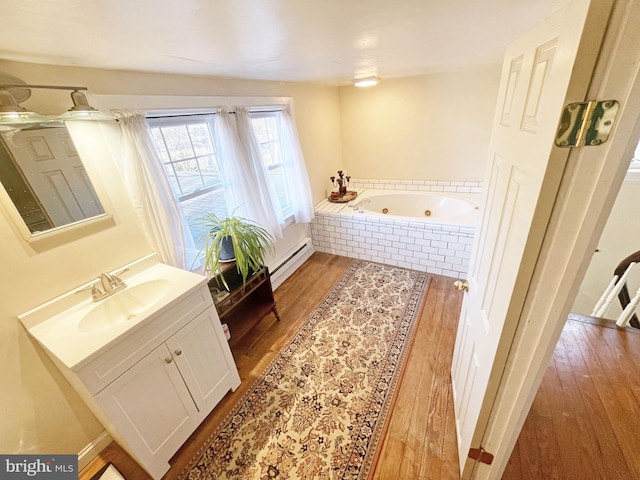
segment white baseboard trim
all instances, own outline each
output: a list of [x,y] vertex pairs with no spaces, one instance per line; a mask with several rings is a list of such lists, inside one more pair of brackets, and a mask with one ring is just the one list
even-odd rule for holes
[[78,467],[79,471],[86,467],[89,463],[97,457],[101,451],[107,447],[113,440],[107,431],[103,431],[102,433],[86,446],[82,450],[78,455]]
[[275,267],[275,271],[271,273],[271,277],[272,289],[275,290],[291,275],[312,255],[315,251],[311,238],[307,237],[283,256],[285,260],[279,266]]

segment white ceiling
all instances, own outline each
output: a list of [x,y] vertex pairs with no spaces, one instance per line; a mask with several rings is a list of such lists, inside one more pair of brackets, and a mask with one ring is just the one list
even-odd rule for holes
[[3,21],[0,30],[0,58],[15,61],[112,69],[219,76],[278,81],[304,81],[336,85],[345,84],[355,77],[374,74],[384,78],[410,76],[500,62],[506,44],[566,4],[568,0],[104,0],[12,0],[3,3]]

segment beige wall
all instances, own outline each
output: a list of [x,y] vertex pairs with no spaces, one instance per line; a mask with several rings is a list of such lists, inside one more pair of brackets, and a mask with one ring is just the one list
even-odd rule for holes
[[[640,249],[640,224],[637,220],[637,207],[640,203],[640,173],[631,173],[625,178],[598,245],[598,252],[594,254],[571,311],[582,314],[590,315],[596,302],[600,297],[612,278],[614,270],[621,260]],[[635,267],[630,276],[628,284],[630,296],[633,297],[640,285],[640,267]],[[606,318],[617,319],[622,310],[616,297]]]
[[[77,453],[96,437],[103,429],[39,347],[34,344],[21,326],[16,316],[25,311],[92,279],[98,272],[112,270],[148,253],[150,249],[139,228],[106,144],[98,138],[92,145],[92,157],[89,173],[108,193],[108,203],[116,220],[115,226],[43,252],[36,252],[21,240],[5,210],[0,208],[0,334],[0,377],[3,381],[0,397],[0,453]],[[338,89],[323,86],[150,74],[56,67],[0,61],[0,70],[34,84],[83,85],[95,94],[193,95],[214,96],[289,96],[293,98],[298,129],[316,201],[324,195],[324,184],[313,180],[327,177],[341,165]],[[35,91],[25,105],[42,114],[61,113],[71,106],[68,92]],[[294,235],[305,235],[299,228],[293,228]]]
[[499,84],[500,66],[496,65],[479,69],[381,81],[376,87],[360,89],[352,86],[340,87],[340,96],[343,166],[350,175],[358,178],[424,180],[482,180]]

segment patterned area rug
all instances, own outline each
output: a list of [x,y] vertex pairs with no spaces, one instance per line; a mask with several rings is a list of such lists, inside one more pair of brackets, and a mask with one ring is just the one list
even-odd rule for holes
[[381,436],[423,303],[428,276],[420,272],[355,260],[342,277],[238,404],[233,409],[181,475],[181,479],[365,479],[374,459],[376,446]]

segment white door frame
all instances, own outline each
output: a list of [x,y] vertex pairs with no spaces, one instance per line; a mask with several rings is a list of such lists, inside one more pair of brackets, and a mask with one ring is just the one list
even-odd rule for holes
[[577,148],[571,151],[543,240],[518,324],[481,444],[482,449],[495,455],[495,461],[490,465],[477,463],[470,478],[496,479],[501,477],[552,355],[569,312],[623,180],[640,133],[640,34],[640,0],[616,0],[610,24],[589,90],[588,99],[619,100],[620,110],[610,140],[601,146]]

